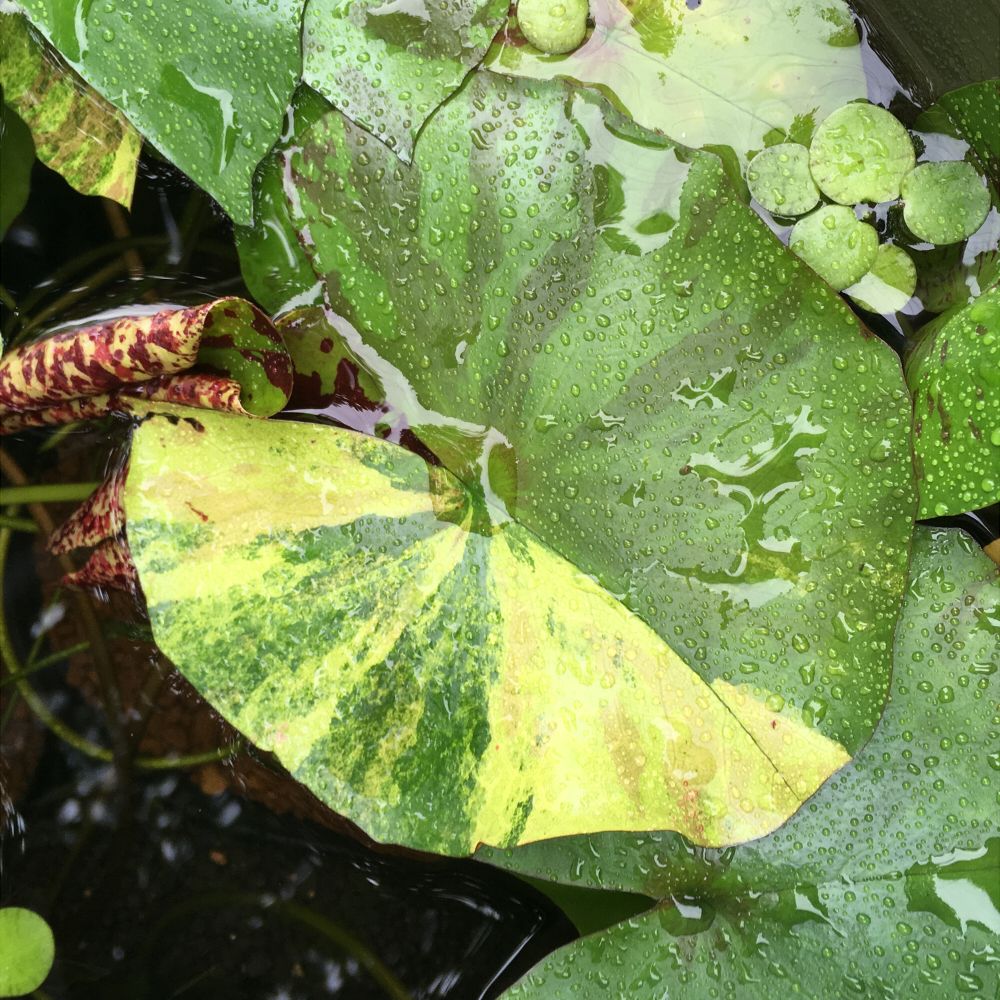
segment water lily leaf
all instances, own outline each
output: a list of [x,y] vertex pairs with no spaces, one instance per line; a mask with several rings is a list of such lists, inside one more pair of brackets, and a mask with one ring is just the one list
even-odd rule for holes
[[480,61],[504,21],[508,6],[507,0],[449,0],[445,3],[409,2],[402,0],[310,0],[306,11],[303,34],[304,80],[351,118],[377,136],[406,162],[411,160],[414,142],[423,124],[438,105],[457,89],[471,68]]
[[[918,278],[916,292],[924,308],[930,312],[941,313],[953,307],[970,304],[986,289],[1000,280],[1000,216],[996,221],[996,232],[987,234],[987,249],[978,250],[966,244],[954,244],[922,250],[911,250],[910,255],[915,260]],[[989,218],[977,236],[975,243],[992,226]]]
[[32,992],[40,987],[50,972],[54,960],[55,946],[53,934],[46,920],[34,911],[19,907],[0,907],[0,996],[5,997],[21,996]]
[[789,248],[835,289],[842,290],[860,280],[875,264],[878,248],[878,234],[874,227],[857,219],[853,210],[845,206],[825,205],[795,224],[789,236]]
[[38,158],[83,194],[108,197],[130,208],[141,141],[137,132],[120,112],[63,65],[34,33],[21,14],[0,13],[0,82],[5,100],[12,105],[31,130]]
[[815,181],[826,196],[842,205],[851,206],[859,202],[877,203],[893,200],[899,196],[901,183],[914,168],[915,154],[913,143],[907,130],[891,113],[880,107],[862,102],[854,102],[837,109],[820,124],[810,146],[810,170]]
[[125,0],[114,3],[66,3],[61,0],[21,0],[26,14],[77,72],[125,115],[163,154],[212,195],[236,222],[251,222],[251,181],[256,165],[278,137],[285,110],[301,73],[300,30],[304,0],[202,0],[188,5]]
[[[235,226],[235,237],[244,281],[256,300],[267,304],[272,313],[285,313],[297,307],[319,301],[321,286],[308,261],[298,248],[295,230],[287,214],[287,200],[277,155],[273,153],[267,157],[254,185],[256,226]],[[287,112],[283,135],[302,134],[331,108],[328,102],[308,86],[301,85],[296,90]]]
[[809,151],[804,145],[797,143],[780,143],[763,150],[755,155],[747,171],[747,182],[751,194],[767,211],[782,216],[799,216],[813,209],[820,199],[819,191],[811,175],[809,165]]
[[992,79],[968,85],[943,95],[936,104],[921,114],[916,121],[916,129],[927,132],[940,132],[966,141],[978,170],[989,178],[995,190],[1000,190],[1000,79]]
[[780,824],[847,756],[845,750],[803,722],[786,718],[743,687],[700,678],[636,615],[521,526],[488,510],[484,496],[399,446],[347,430],[286,422],[258,423],[209,412],[193,422],[162,417],[145,422],[134,435],[125,494],[127,536],[147,602],[156,643],[214,706],[257,745],[274,751],[297,779],[376,838],[443,853],[467,854],[481,842],[509,845],[574,831],[666,825],[704,844],[742,841]]
[[958,243],[973,235],[985,222],[990,209],[990,195],[982,179],[971,164],[964,160],[921,163],[903,179],[904,219],[909,230],[921,240],[940,245]]
[[588,0],[571,0],[567,3],[552,4],[546,0],[517,0],[516,10],[517,26],[528,43],[545,53],[560,54],[572,51],[582,43],[587,33],[589,10]]
[[871,268],[859,281],[845,289],[845,293],[864,309],[874,313],[891,314],[903,309],[914,294],[917,278],[915,264],[905,250],[895,244],[885,243],[878,246],[874,262]]
[[36,158],[30,130],[17,114],[0,100],[0,155],[4,167],[0,173],[0,238],[4,235],[12,222],[23,209],[28,200],[32,167]]
[[906,376],[914,395],[914,448],[920,496],[920,518],[932,518],[977,509],[995,502],[1000,491],[1000,285],[995,285],[969,306],[946,313],[924,328],[920,342],[906,363]]
[[23,427],[89,417],[115,408],[115,402],[133,396],[268,416],[282,410],[291,392],[293,372],[291,360],[279,334],[261,311],[244,300],[228,297],[185,309],[171,309],[66,330],[14,350],[0,358],[0,408],[6,434]]
[[556,951],[504,996],[512,998],[683,996],[696,999],[739,994],[749,986],[754,996],[793,995],[807,998],[993,996],[998,982],[993,950],[1000,927],[1000,829],[997,810],[997,637],[1000,632],[1000,570],[960,531],[917,529],[911,575],[897,635],[892,690],[884,718],[869,746],[779,831],[755,843],[725,851],[700,851],[672,834],[609,834],[529,846],[512,852],[484,852],[490,860],[547,880],[644,892],[662,901],[645,915]]
[[588,90],[477,73],[426,125],[411,168],[334,110],[293,143],[283,160],[270,166],[290,183],[287,214],[297,228],[281,246],[306,247],[328,298],[327,323],[315,340],[342,337],[412,433],[469,487],[488,489],[501,509],[631,608],[705,678],[738,685],[853,751],[873,729],[887,685],[887,655],[903,586],[914,501],[909,458],[910,401],[895,354],[861,333],[856,320],[835,294],[781,245],[729,186],[719,161],[637,128]]
[[769,144],[765,137],[776,130],[807,143],[812,128],[801,128],[807,119],[813,126],[842,104],[867,95],[858,41],[849,10],[841,0],[777,0],[748,7],[744,0],[719,0],[692,8],[685,0],[592,0],[591,16],[596,26],[585,43],[570,54],[551,56],[528,45],[513,20],[491,49],[486,64],[498,72],[542,79],[562,78],[595,87],[639,123],[691,146],[714,144],[732,146],[740,157]]

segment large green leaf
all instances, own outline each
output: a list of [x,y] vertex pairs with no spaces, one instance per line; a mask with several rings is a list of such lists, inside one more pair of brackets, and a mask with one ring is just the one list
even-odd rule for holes
[[128,540],[145,594],[156,643],[210,702],[257,744],[275,752],[297,779],[376,838],[440,852],[467,854],[482,842],[507,845],[586,830],[667,826],[707,845],[743,841],[775,828],[848,757],[844,750],[802,722],[786,718],[741,686],[703,680],[635,615],[515,522],[501,517],[448,473],[393,444],[345,430],[289,422],[260,424],[210,412],[178,422],[176,412],[146,422],[134,435],[124,502]]
[[141,139],[122,114],[61,64],[34,33],[21,14],[0,13],[0,83],[5,101],[13,107],[31,130],[37,157],[83,194],[108,197],[128,208],[131,204]]
[[508,0],[449,0],[443,3],[409,3],[398,0],[309,0],[304,23],[304,79],[351,118],[380,138],[406,162],[410,161],[416,136],[432,111],[458,87],[472,66],[480,61],[507,14]]
[[925,328],[919,344],[907,362],[906,372],[914,397],[914,447],[920,498],[919,517],[932,518],[972,510],[994,503],[1000,493],[1000,285],[995,285],[970,305],[946,313]]
[[[733,192],[716,157],[678,147],[631,124],[587,91],[554,82],[511,81],[479,72],[426,124],[411,168],[336,111],[292,139],[293,149],[270,167],[264,185],[287,184],[285,215],[264,218],[261,229],[290,220],[297,228],[271,247],[307,248],[335,315],[314,333],[316,345],[341,337],[404,423],[465,484],[488,490],[511,517],[626,603],[708,681],[719,679],[765,697],[788,718],[805,719],[853,752],[869,738],[887,688],[892,635],[903,585],[914,503],[909,454],[910,401],[894,354],[861,331],[852,314],[809,269],[795,260]],[[244,255],[267,246],[249,238]],[[328,349],[334,365],[345,352]]]
[[572,884],[631,889],[663,900],[648,914],[558,950],[509,992],[511,998],[689,997],[796,996],[826,1000],[836,998],[996,996],[997,986],[996,940],[1000,929],[1000,754],[998,750],[997,676],[1000,627],[1000,570],[960,532],[917,529],[908,590],[897,635],[892,693],[882,722],[870,745],[779,831],[755,843],[727,851],[702,851],[669,834],[609,834],[529,846],[507,854],[487,852],[496,862],[542,878]]
[[796,141],[808,142],[813,127],[840,105],[867,95],[858,39],[848,7],[840,0],[777,0],[748,4],[746,0],[719,0],[694,6],[682,0],[594,0],[590,9],[596,27],[581,48],[562,56],[545,55],[526,43],[513,24],[492,49],[486,64],[500,72],[545,79],[558,77],[596,87],[639,123],[692,146],[723,145],[732,147],[740,157],[767,144],[776,135],[794,134]]
[[236,222],[251,221],[251,181],[256,165],[278,137],[285,109],[300,75],[300,25],[304,0],[201,0],[188,4],[132,0],[96,4],[90,0],[21,0],[26,13],[79,74],[122,111],[146,138],[218,201]]

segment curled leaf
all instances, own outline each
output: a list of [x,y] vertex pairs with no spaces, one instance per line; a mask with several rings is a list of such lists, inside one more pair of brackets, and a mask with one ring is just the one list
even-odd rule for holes
[[124,514],[122,494],[127,467],[123,467],[109,476],[87,500],[49,537],[48,548],[54,554],[62,554],[81,547],[97,545],[116,536],[124,528]]
[[131,592],[136,590],[138,579],[125,536],[118,536],[101,543],[92,553],[82,569],[63,577],[62,585],[72,587],[104,587]]
[[0,409],[6,433],[23,427],[89,417],[117,409],[131,409],[131,396],[268,416],[282,409],[292,390],[292,364],[279,334],[263,312],[241,299],[225,298],[196,307],[167,310],[64,331],[14,350],[0,359]]

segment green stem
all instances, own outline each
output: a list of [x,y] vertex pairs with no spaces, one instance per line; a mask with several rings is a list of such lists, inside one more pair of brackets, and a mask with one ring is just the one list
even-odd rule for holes
[[28,677],[40,671],[63,661],[76,653],[83,652],[90,648],[90,642],[85,641],[52,653],[34,662],[30,656],[22,671],[16,674],[9,674],[0,681],[0,689],[22,677]]
[[29,518],[18,517],[0,514],[0,527],[6,527],[13,531],[36,533],[38,528],[34,521]]
[[126,263],[120,258],[116,258],[90,277],[86,285],[72,288],[46,307],[41,309],[25,322],[20,330],[11,340],[11,346],[18,345],[28,338],[32,332],[44,326],[50,320],[63,314],[74,304],[89,297],[96,290],[107,284],[127,270]]
[[45,503],[83,500],[89,498],[101,482],[92,482],[43,484],[35,485],[5,487],[3,491],[3,502],[9,504]]
[[0,283],[0,302],[14,313],[16,313],[18,308],[16,301],[6,286]]
[[43,453],[57,447],[65,437],[80,429],[82,425],[82,421],[75,421],[70,423],[62,425],[54,429],[52,433],[43,441],[39,447],[39,453]]

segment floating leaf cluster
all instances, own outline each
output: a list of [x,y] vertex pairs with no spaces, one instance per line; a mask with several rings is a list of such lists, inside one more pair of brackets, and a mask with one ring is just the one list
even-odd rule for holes
[[[876,227],[857,217],[857,206],[886,204],[902,198],[903,218],[913,241],[941,245],[959,243],[974,235],[985,222],[991,206],[990,191],[972,164],[961,160],[917,163],[913,142],[907,130],[892,114],[878,106],[857,102],[836,110],[818,125],[809,148],[800,143],[780,143],[758,152],[747,168],[746,178],[751,194],[764,209],[779,217],[800,217],[789,237],[789,247],[837,290],[842,290],[867,311],[886,314],[898,312],[909,302],[917,287],[917,271],[912,259],[895,241],[880,245]],[[822,195],[832,202],[812,211]]]

